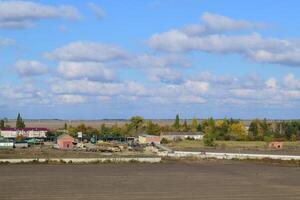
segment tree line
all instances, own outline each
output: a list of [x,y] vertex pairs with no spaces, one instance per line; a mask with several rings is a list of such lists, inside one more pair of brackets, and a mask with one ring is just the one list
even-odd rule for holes
[[[215,140],[263,141],[284,140],[296,141],[300,139],[300,120],[276,121],[269,121],[265,119],[253,119],[247,127],[243,121],[235,119],[215,119],[211,118],[200,120],[194,118],[190,121],[180,119],[179,114],[177,114],[173,123],[172,124],[161,122],[163,123],[156,123],[151,120],[147,120],[140,116],[134,116],[124,125],[120,126],[116,123],[110,126],[108,126],[104,123],[97,128],[88,127],[84,123],[76,127],[66,125],[58,131],[48,133],[51,136],[56,136],[63,133],[68,133],[73,136],[77,136],[78,131],[86,135],[91,136],[113,136],[117,137],[126,136],[134,136],[145,133],[152,135],[159,135],[163,132],[188,132],[193,133],[200,132],[204,133],[204,141],[211,144]],[[16,122],[16,128],[25,128],[25,123],[19,113]],[[0,128],[2,129],[6,127],[7,120],[4,119],[0,121]]]

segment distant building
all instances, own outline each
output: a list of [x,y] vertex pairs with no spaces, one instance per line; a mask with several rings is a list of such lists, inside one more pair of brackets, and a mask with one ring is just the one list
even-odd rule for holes
[[0,137],[0,149],[3,148],[13,148],[14,147],[14,143],[10,141],[6,138]]
[[202,140],[204,135],[202,132],[194,132],[196,133],[188,132],[162,132],[161,134],[161,138],[164,138],[168,140],[186,139],[190,138],[191,139],[198,140]]
[[144,144],[149,144],[153,143],[160,144],[161,139],[160,136],[150,135],[140,135],[138,139],[139,143]]
[[20,128],[22,129],[14,128],[5,128],[0,131],[1,132],[1,136],[5,138],[15,139],[17,136],[21,135],[25,138],[45,138],[47,137],[46,134],[48,131],[48,129],[46,128]]
[[274,149],[282,149],[283,147],[283,142],[272,142],[270,143],[269,144],[269,148]]
[[66,134],[64,134],[60,135],[57,139],[57,144],[59,149],[73,149],[75,145],[74,144],[75,139],[71,136]]

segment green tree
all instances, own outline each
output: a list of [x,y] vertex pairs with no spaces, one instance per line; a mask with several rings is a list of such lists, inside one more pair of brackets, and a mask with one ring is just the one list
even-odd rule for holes
[[25,128],[25,124],[19,112],[17,117],[16,124],[16,128]]
[[68,126],[66,122],[64,125],[64,130],[67,130],[68,128]]
[[144,121],[143,117],[139,116],[133,116],[132,118],[131,116],[130,123],[131,121],[131,125],[134,129],[136,133],[140,128],[141,128],[144,123]]
[[180,126],[180,121],[179,114],[177,114],[175,120],[174,125],[173,123],[173,127],[177,130],[179,130]]
[[189,131],[189,127],[187,123],[187,120],[185,120],[183,124],[183,130],[184,132],[188,132]]
[[2,120],[0,120],[0,129],[4,129],[5,127],[5,122],[2,118]]
[[160,135],[161,129],[159,125],[155,123],[153,123],[150,119],[147,123],[146,128],[146,133],[152,135]]

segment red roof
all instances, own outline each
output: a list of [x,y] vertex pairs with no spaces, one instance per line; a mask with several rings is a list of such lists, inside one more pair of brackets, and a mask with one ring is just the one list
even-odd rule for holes
[[33,128],[27,127],[29,128],[8,128],[0,129],[3,131],[48,131],[48,129],[46,128]]

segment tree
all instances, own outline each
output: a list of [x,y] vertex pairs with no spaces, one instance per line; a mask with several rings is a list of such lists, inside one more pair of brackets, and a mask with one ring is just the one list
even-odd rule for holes
[[147,123],[146,128],[146,133],[152,135],[160,135],[161,129],[159,125],[155,123],[153,123],[150,119]]
[[64,130],[67,130],[68,128],[68,126],[66,122],[64,125]]
[[16,124],[16,128],[25,128],[25,124],[19,112],[17,117]]
[[240,121],[239,123],[234,123],[230,125],[229,129],[229,133],[231,137],[232,138],[236,140],[246,140],[247,136],[246,130],[244,124],[243,125]]
[[5,122],[2,118],[2,120],[0,120],[0,129],[4,129],[5,127]]
[[184,132],[188,132],[189,131],[189,127],[187,123],[187,120],[185,120],[183,126],[183,130]]
[[191,128],[192,132],[197,132],[198,126],[198,122],[196,118],[193,118],[192,121],[192,130]]
[[180,126],[180,121],[179,114],[177,114],[175,120],[174,125],[173,123],[173,127],[177,130],[179,130]]
[[132,118],[130,119],[132,127],[136,130],[134,131],[137,132],[139,128],[140,129],[141,128],[144,122],[144,121],[143,117],[139,116],[132,116],[134,117],[130,117]]

